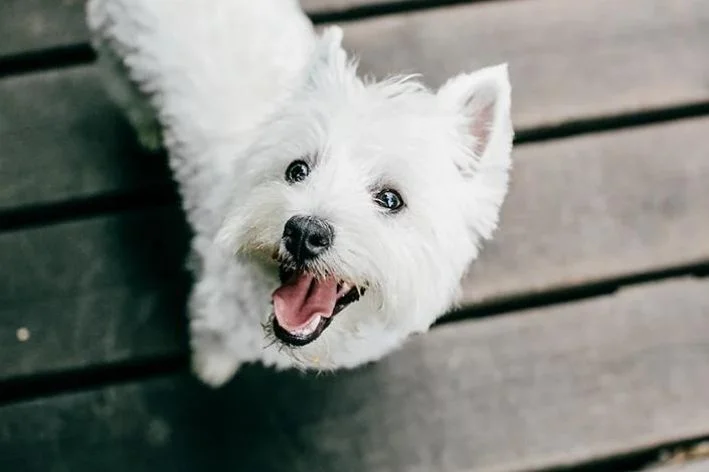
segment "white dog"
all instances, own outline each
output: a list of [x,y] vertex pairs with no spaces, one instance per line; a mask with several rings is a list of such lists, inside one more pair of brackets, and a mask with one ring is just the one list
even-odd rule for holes
[[397,77],[378,82],[359,79],[341,46],[341,31],[333,26],[318,37],[295,0],[89,0],[88,20],[112,96],[124,107],[142,142],[150,148],[165,144],[194,237],[192,247],[198,261],[189,307],[193,366],[200,379],[215,387],[230,379],[241,363],[259,360],[280,367],[327,369],[356,366],[378,358],[400,345],[412,333],[424,331],[454,304],[462,276],[477,254],[481,239],[491,237],[507,189],[511,147],[510,88],[505,65],[455,77],[433,92],[411,77]]

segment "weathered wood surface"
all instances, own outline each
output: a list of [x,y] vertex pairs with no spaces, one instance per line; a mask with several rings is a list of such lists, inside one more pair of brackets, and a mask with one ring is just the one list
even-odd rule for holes
[[362,70],[383,74],[404,70],[422,73],[427,82],[437,86],[451,75],[500,62],[509,62],[513,88],[514,120],[518,129],[561,123],[569,119],[602,116],[708,100],[709,55],[705,53],[709,40],[709,2],[698,0],[671,2],[664,0],[624,0],[621,8],[617,0],[601,0],[574,2],[563,0],[513,0],[481,3],[378,18],[357,22],[346,28],[345,39],[347,45],[361,52]]
[[6,79],[0,82],[0,164],[0,211],[17,207],[58,202],[102,194],[140,191],[158,185],[166,185],[170,178],[164,160],[156,156],[146,156],[135,142],[133,133],[120,111],[109,101],[93,67],[84,66],[72,69],[48,72]]
[[400,9],[404,9],[411,6],[429,5],[437,3],[446,3],[446,0],[439,1],[433,0],[340,0],[300,0],[300,4],[305,11],[312,12],[339,12],[366,7],[380,7],[395,4]]
[[[0,3],[0,57],[38,51],[45,49],[67,46],[87,42],[89,32],[84,21],[84,10],[85,0],[5,0]],[[415,4],[432,3],[426,0],[358,0],[302,0],[301,4],[308,13],[316,13],[346,10],[352,8],[374,5],[383,5],[394,1],[400,5],[407,3]]]
[[0,57],[4,56],[36,51],[48,48],[71,45],[86,41],[89,33],[83,21],[84,15],[84,0],[3,0],[0,4]]
[[709,118],[700,118],[618,132],[591,135],[570,139],[524,146],[514,153],[515,167],[509,196],[503,208],[500,228],[492,242],[487,244],[465,283],[464,300],[467,305],[489,299],[566,287],[575,287],[605,279],[709,261],[709,158],[704,144],[709,127]]
[[[184,307],[188,281],[184,269],[187,230],[178,211],[155,209],[9,233],[0,233],[0,275],[0,378],[4,379],[44,372],[51,372],[175,353],[184,349]],[[25,330],[30,339],[21,342],[18,330]]]
[[[679,4],[657,0],[627,0],[621,9],[611,0],[578,3],[559,0],[516,0],[443,8],[415,14],[390,16],[346,25],[347,44],[362,53],[362,71],[384,75],[401,69],[420,70],[428,82],[436,85],[451,74],[502,61],[510,61],[514,88],[514,116],[517,128],[534,128],[552,123],[607,114],[614,115],[642,109],[709,99],[706,77],[709,72],[709,57],[704,53],[709,42],[709,2],[689,0]],[[0,209],[67,199],[84,198],[97,194],[140,189],[167,175],[162,160],[141,158],[123,120],[102,92],[94,69],[87,67],[12,78],[0,83],[0,114],[0,140],[3,144],[0,178]]]
[[519,471],[574,464],[709,433],[709,336],[709,280],[682,279],[671,282],[644,286],[585,302],[446,326],[410,341],[401,351],[378,364],[351,372],[315,377],[246,368],[226,390],[212,393],[184,376],[170,377],[10,405],[0,409],[0,455],[7,470],[39,471],[112,470],[236,470],[281,471],[286,463],[290,471],[332,470],[349,471]]
[[[463,306],[537,292],[580,285],[680,265],[709,261],[709,160],[703,147],[709,120],[704,118],[521,147],[515,154],[516,166],[511,192],[503,210],[502,226],[493,242],[487,244],[464,284]],[[123,360],[131,355],[150,353],[178,353],[184,348],[167,328],[178,321],[184,292],[174,292],[173,274],[180,271],[187,232],[176,211],[157,209],[21,231],[0,234],[0,267],[13,267],[13,271],[0,271],[0,326],[5,328],[0,339],[11,347],[0,350],[0,377],[25,375],[33,372]],[[94,327],[110,340],[112,350],[80,360],[92,333],[76,340],[35,337],[32,344],[17,344],[14,331],[22,325],[43,331],[55,322]],[[118,310],[96,311],[85,300],[103,296],[106,289],[112,290],[113,305],[142,311],[145,319]],[[51,323],[45,322],[47,306],[58,306]],[[141,330],[143,337],[122,336],[132,329]],[[110,326],[125,326],[112,332]]]
[[[0,215],[27,208],[46,217],[64,201],[106,202],[98,196],[132,197],[131,209],[147,194],[146,207],[58,224],[0,232],[0,392],[0,400],[19,401],[0,407],[0,469],[25,471],[234,470],[530,471],[602,459],[709,434],[709,279],[682,279],[636,287],[602,298],[438,327],[377,365],[318,378],[248,367],[224,391],[210,392],[184,372],[140,381],[158,363],[168,361],[172,372],[186,357],[184,307],[189,278],[183,269],[188,231],[176,206],[155,207],[155,197],[171,190],[163,156],[147,156],[137,148],[127,125],[100,87],[94,66],[90,65],[4,78],[0,85]],[[502,61],[511,62],[516,129],[532,130],[569,122],[709,102],[709,2],[646,0],[575,2],[559,0],[505,0],[389,15],[344,24],[347,47],[362,54],[362,72],[380,76],[399,71],[419,71],[432,87],[455,73]],[[709,117],[518,147],[512,190],[503,213],[502,228],[465,281],[464,306],[709,262],[709,162],[704,145]],[[82,0],[11,0],[0,3],[0,60],[86,43]],[[308,12],[333,12],[395,3],[401,9],[433,3],[427,0],[302,0]],[[709,470],[701,461],[661,471],[694,472]],[[81,390],[25,401],[20,399],[54,391]],[[79,370],[78,375],[41,376]]]

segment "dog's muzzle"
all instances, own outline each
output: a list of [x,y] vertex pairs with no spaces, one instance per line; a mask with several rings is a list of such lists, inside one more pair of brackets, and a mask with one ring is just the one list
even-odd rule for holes
[[328,271],[312,272],[312,266],[316,265],[315,260],[333,246],[334,229],[326,220],[312,216],[297,215],[290,218],[285,224],[282,237],[282,246],[287,257],[279,257],[279,276],[281,284],[272,294],[273,313],[271,322],[274,336],[284,344],[294,347],[304,346],[316,340],[330,324],[334,316],[359,299],[364,293],[365,287],[361,288],[354,283],[341,278],[337,274]]

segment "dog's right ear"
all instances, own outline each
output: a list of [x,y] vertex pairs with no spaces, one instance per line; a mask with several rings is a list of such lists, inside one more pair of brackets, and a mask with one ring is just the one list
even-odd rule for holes
[[512,140],[512,129],[510,119],[510,101],[511,89],[509,81],[507,65],[503,64],[497,66],[485,68],[470,74],[464,74],[453,78],[441,87],[438,93],[439,98],[444,101],[446,105],[462,115],[465,120],[465,132],[472,141],[471,150],[474,157],[479,161],[484,161],[488,154],[509,154]]
[[336,74],[347,69],[347,55],[341,45],[343,36],[342,28],[336,26],[332,26],[325,29],[322,34],[316,40],[306,72],[306,81],[308,85],[316,87],[323,74]]

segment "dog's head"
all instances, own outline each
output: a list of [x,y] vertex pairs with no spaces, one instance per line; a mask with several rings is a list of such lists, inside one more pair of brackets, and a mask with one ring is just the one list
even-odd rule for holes
[[477,254],[479,241],[492,235],[507,188],[512,136],[510,117],[510,88],[505,65],[453,78],[434,93],[411,78],[395,78],[379,82],[366,82],[356,76],[354,63],[348,61],[341,47],[341,30],[334,28],[326,31],[317,43],[309,67],[287,103],[262,127],[259,139],[249,151],[247,168],[249,184],[239,192],[218,237],[237,253],[266,260],[273,280],[272,313],[264,313],[268,333],[292,356],[295,365],[324,368],[351,366],[380,357],[415,332],[423,332],[454,303],[462,275]]

